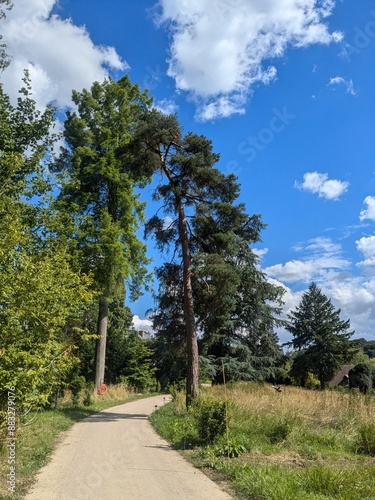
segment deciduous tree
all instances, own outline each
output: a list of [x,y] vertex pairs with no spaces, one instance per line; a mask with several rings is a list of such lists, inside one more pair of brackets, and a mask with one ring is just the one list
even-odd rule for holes
[[89,278],[74,271],[67,247],[63,241],[56,241],[51,234],[52,215],[45,208],[43,199],[50,189],[44,159],[50,152],[54,140],[50,132],[53,122],[53,109],[49,108],[42,112],[38,110],[30,94],[30,82],[26,72],[22,89],[16,106],[12,105],[0,84],[0,293],[0,369],[1,391],[0,398],[2,403],[7,387],[14,385],[18,408],[46,404],[53,390],[63,383],[77,360],[74,354],[76,337],[83,337],[84,332],[78,329],[77,319],[85,305],[91,300],[91,294],[88,290]]

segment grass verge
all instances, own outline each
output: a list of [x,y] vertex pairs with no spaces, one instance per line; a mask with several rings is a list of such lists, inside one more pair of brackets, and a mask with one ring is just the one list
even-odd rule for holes
[[[270,500],[375,500],[375,427],[373,421],[375,410],[375,398],[352,393],[310,391],[291,387],[284,388],[282,393],[277,393],[271,386],[248,383],[236,383],[227,388],[228,422],[228,436],[223,421],[212,427],[211,418],[215,419],[213,410],[197,411],[195,404],[188,412],[184,407],[184,395],[177,395],[173,403],[159,409],[152,415],[151,420],[156,430],[187,458],[211,477],[228,480],[238,499]],[[216,387],[209,390],[209,409],[213,407],[212,398],[223,402],[224,388]],[[207,441],[200,431],[202,419],[216,431]],[[217,414],[219,419],[223,419],[223,414]]]

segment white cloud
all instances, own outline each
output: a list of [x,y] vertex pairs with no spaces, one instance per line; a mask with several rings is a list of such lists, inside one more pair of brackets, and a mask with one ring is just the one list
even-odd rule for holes
[[356,245],[358,250],[367,258],[370,258],[375,257],[375,236],[371,236],[369,237],[363,237],[356,241]]
[[[353,263],[343,258],[341,246],[328,238],[318,237],[304,245],[299,245],[293,248],[304,256],[300,259],[278,264],[264,269],[270,282],[285,289],[283,312],[283,318],[298,306],[302,296],[312,281],[316,282],[326,296],[331,299],[334,307],[340,309],[342,319],[350,319],[351,330],[355,330],[355,337],[364,337],[368,339],[375,339],[375,274],[366,272],[363,276],[355,276],[350,272],[350,268]],[[357,265],[363,266],[367,272],[368,267],[375,264],[375,236],[362,238],[356,242],[357,249],[364,255],[365,260]],[[291,341],[291,335],[282,328],[277,331],[281,342]],[[291,283],[290,287],[284,284]]]
[[162,113],[166,115],[175,114],[178,110],[178,105],[173,101],[169,99],[164,99],[156,102],[154,107]]
[[359,215],[360,220],[364,220],[367,219],[375,221],[375,197],[369,196],[367,196],[364,201],[364,204],[368,206],[360,212],[360,217]]
[[208,120],[244,112],[244,107],[254,85],[260,82],[266,84],[276,79],[276,68],[268,64],[267,60],[283,56],[288,47],[306,47],[315,43],[325,44],[342,41],[343,35],[338,32],[330,33],[325,21],[332,12],[336,3],[331,0],[235,0],[159,0],[160,12],[158,23],[167,23],[172,34],[168,75],[174,78],[178,89],[189,92],[198,105],[197,116],[203,120]]
[[342,194],[346,192],[349,186],[349,182],[333,179],[329,179],[327,173],[321,173],[314,171],[316,172],[309,172],[305,173],[303,177],[304,179],[302,183],[295,182],[295,187],[307,191],[318,194],[318,196],[331,200],[337,200]]
[[353,96],[357,94],[357,92],[354,88],[354,85],[352,80],[347,80],[342,77],[338,76],[336,77],[331,77],[329,81],[328,86],[339,85],[344,85],[346,89],[346,93],[353,95]]
[[145,319],[140,319],[138,315],[134,315],[132,323],[134,328],[138,331],[142,330],[147,332],[149,333],[153,333],[152,322],[151,320]]
[[319,237],[311,240],[305,245],[294,246],[294,250],[305,255],[301,259],[289,261],[283,264],[278,264],[265,268],[264,271],[271,277],[286,283],[295,283],[299,282],[308,283],[312,281],[318,281],[326,280],[328,276],[338,278],[342,270],[346,269],[350,266],[350,262],[342,257],[342,249],[340,245],[332,242],[329,238],[323,237]]
[[363,268],[366,274],[375,274],[375,236],[371,236],[367,237],[363,237],[356,241],[357,250],[362,253],[364,257],[364,260],[358,263],[358,266]]
[[259,249],[257,248],[253,248],[253,253],[258,256],[259,259],[261,260],[268,252],[269,251],[268,248]]
[[272,277],[276,278],[281,281],[289,283],[300,281],[307,282],[311,281],[315,271],[314,265],[313,261],[304,262],[299,260],[294,260],[281,264],[277,264],[266,268],[265,272]]
[[58,0],[17,0],[13,8],[2,22],[2,34],[8,46],[8,51],[12,59],[11,66],[1,75],[5,91],[15,100],[22,83],[23,69],[29,69],[32,78],[33,96],[41,108],[45,107],[51,101],[62,107],[69,106],[71,102],[71,93],[73,89],[80,90],[84,88],[89,88],[94,81],[101,81],[108,76],[109,70],[124,70],[127,66],[117,53],[113,47],[98,46],[93,43],[85,27],[74,25],[71,20],[63,20],[56,15],[51,15],[53,7],[58,4]]

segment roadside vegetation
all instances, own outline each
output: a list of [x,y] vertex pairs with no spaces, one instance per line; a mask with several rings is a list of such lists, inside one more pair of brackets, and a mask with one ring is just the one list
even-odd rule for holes
[[173,402],[159,409],[152,415],[151,420],[156,430],[187,458],[215,480],[227,480],[240,499],[268,500],[310,500],[314,499],[361,500],[373,500],[375,489],[375,395],[363,395],[356,391],[315,391],[289,386],[278,392],[271,385],[248,382],[238,382],[224,386],[202,389],[201,395],[188,411],[184,405],[184,394],[177,393]]
[[[16,500],[24,498],[27,489],[32,483],[38,470],[48,462],[52,452],[56,445],[62,437],[61,433],[67,430],[76,422],[106,408],[122,404],[141,397],[146,397],[148,393],[138,394],[124,384],[108,386],[108,392],[102,396],[91,389],[84,389],[78,393],[74,394],[70,391],[65,391],[64,395],[59,399],[57,408],[48,410],[30,411],[17,424],[16,468],[17,486],[14,494],[8,492],[6,481],[0,481],[0,500],[5,500],[9,499]],[[8,456],[8,450],[6,446],[5,428],[1,434],[0,447],[0,478],[6,478],[6,474],[9,473]]]

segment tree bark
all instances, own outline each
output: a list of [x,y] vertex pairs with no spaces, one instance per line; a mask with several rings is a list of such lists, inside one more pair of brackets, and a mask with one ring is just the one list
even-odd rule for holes
[[197,397],[198,393],[199,371],[198,343],[197,339],[195,319],[192,283],[191,277],[192,273],[192,261],[189,246],[189,242],[187,228],[187,223],[183,204],[181,199],[178,200],[179,222],[179,231],[182,250],[183,264],[183,280],[184,302],[184,313],[186,329],[188,365],[187,368],[186,393],[186,406],[189,407],[193,399]]
[[105,295],[99,299],[99,310],[98,317],[97,334],[100,335],[96,342],[95,370],[95,385],[97,390],[104,381],[105,367],[106,351],[107,330],[108,318],[108,299]]

